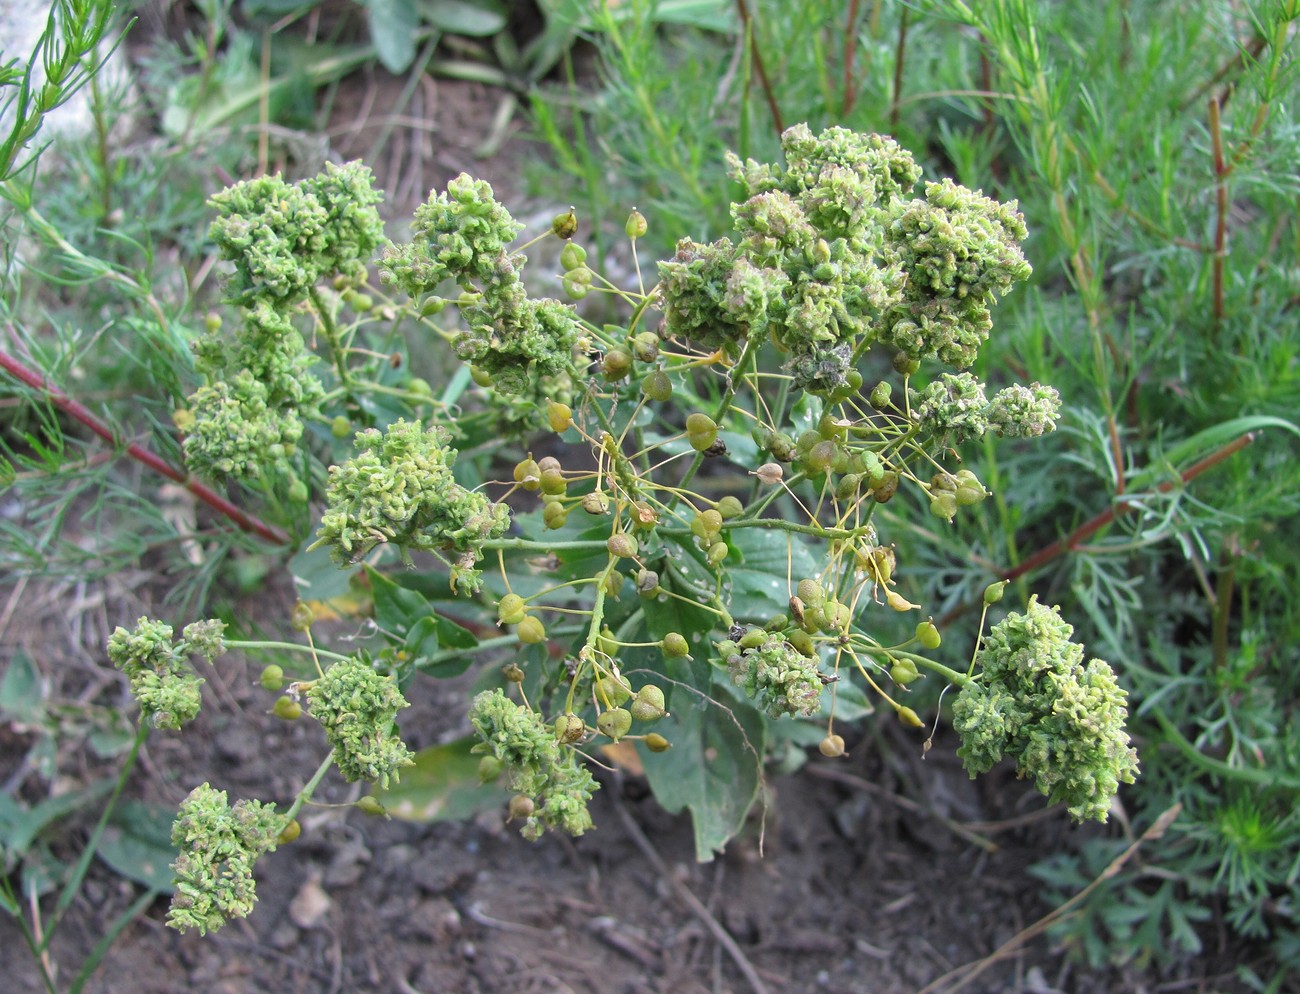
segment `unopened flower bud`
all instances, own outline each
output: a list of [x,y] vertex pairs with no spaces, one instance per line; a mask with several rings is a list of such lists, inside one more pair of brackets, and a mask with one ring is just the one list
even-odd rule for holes
[[1008,582],[1004,580],[988,585],[983,594],[983,603],[990,606],[996,604],[1002,599],[1004,591]]
[[625,224],[625,233],[629,238],[634,239],[644,236],[648,229],[648,224],[644,216],[635,208],[633,208]]

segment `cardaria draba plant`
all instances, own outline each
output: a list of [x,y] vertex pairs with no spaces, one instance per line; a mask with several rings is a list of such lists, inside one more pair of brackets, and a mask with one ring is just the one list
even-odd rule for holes
[[[968,669],[935,659],[943,638],[897,570],[908,553],[897,521],[920,512],[948,522],[990,495],[955,449],[988,434],[1027,438],[1053,431],[1061,406],[1055,390],[1037,383],[991,391],[966,369],[990,333],[993,303],[1030,272],[1018,246],[1026,231],[1016,209],[943,180],[911,196],[922,172],[907,151],[883,136],[794,126],[783,137],[784,163],[729,162],[744,197],[732,207],[733,233],[708,245],[682,239],[653,286],[618,287],[590,269],[570,212],[538,238],[561,238],[561,285],[574,300],[603,293],[630,315],[622,324],[587,322],[572,305],[529,294],[517,223],[483,183],[462,174],[418,209],[412,241],[379,252],[380,286],[361,289],[357,263],[377,236],[365,220],[376,198],[359,166],[333,171],[335,199],[319,209],[323,179],[221,197],[223,250],[236,256],[231,299],[262,324],[311,325],[286,342],[322,341],[331,360],[303,418],[355,439],[355,452],[330,466],[316,542],[371,589],[384,653],[343,658],[306,645],[318,672],[286,686],[274,710],[288,719],[307,711],[322,724],[332,754],[293,805],[301,805],[333,762],[348,779],[388,784],[410,758],[393,725],[413,669],[460,673],[476,649],[514,648],[500,687],[479,692],[468,712],[484,780],[502,780],[528,839],[552,827],[577,835],[591,827],[589,746],[635,744],[651,785],[671,807],[692,810],[702,859],[727,842],[758,795],[770,720],[819,722],[824,756],[845,754],[836,715],[861,716],[878,700],[910,728],[924,724],[906,697],[923,677],[961,687],[955,715],[967,768],[978,773],[1005,755],[1075,818],[1104,818],[1117,788],[1137,771],[1124,731],[1124,697],[1104,663],[1083,664],[1067,624],[1036,602],[995,627]],[[437,400],[424,381],[372,381],[376,355],[358,344],[369,322],[393,341],[393,322],[441,338],[472,367]],[[281,374],[249,360],[209,389],[255,396],[249,377],[282,401]],[[443,614],[438,600],[501,630],[500,637],[478,638]],[[389,578],[372,568],[390,555],[430,576]],[[216,438],[200,463],[254,458],[238,439],[219,455]],[[297,461],[300,482],[312,476],[303,446],[270,453]],[[529,433],[536,452],[503,449],[502,434]],[[950,367],[915,385],[923,360]],[[633,242],[647,230],[634,210],[625,229]],[[277,692],[287,679],[276,664],[262,683]],[[327,238],[325,216],[339,218],[347,237]],[[468,488],[455,475],[468,461],[477,485]],[[893,368],[893,374],[868,385],[863,371]],[[279,252],[287,245],[307,254],[291,264]]]

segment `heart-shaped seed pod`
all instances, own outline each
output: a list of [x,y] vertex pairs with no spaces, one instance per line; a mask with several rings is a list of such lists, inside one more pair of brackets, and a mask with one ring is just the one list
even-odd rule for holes
[[891,679],[900,686],[906,687],[920,678],[919,670],[913,661],[904,658],[895,660],[891,666],[890,673]]
[[519,640],[526,644],[540,644],[546,640],[546,633],[545,628],[541,620],[534,616],[527,616],[517,625],[516,634]]
[[630,730],[633,716],[629,711],[621,707],[615,707],[602,712],[597,718],[597,727],[601,732],[617,742]]
[[509,820],[525,819],[531,816],[535,808],[534,800],[524,795],[515,795],[509,802],[507,810]]
[[272,664],[265,667],[262,671],[259,680],[259,682],[263,689],[273,692],[280,690],[284,682],[284,674],[282,666]]
[[513,593],[507,593],[498,602],[498,621],[502,624],[519,624],[526,617],[526,605],[522,597]]
[[843,737],[837,734],[829,734],[819,742],[819,750],[821,754],[829,758],[836,758],[846,756],[845,743]]
[[633,360],[631,353],[621,348],[615,348],[607,352],[602,361],[601,367],[604,378],[611,383],[621,379],[627,375],[631,368]]
[[560,264],[565,271],[572,270],[584,265],[587,253],[584,248],[569,240],[562,250],[560,256]]
[[665,700],[662,690],[654,685],[644,685],[637,693],[636,699],[629,705],[631,716],[640,722],[651,722],[664,717],[667,713],[664,707]]
[[625,677],[616,677],[611,675],[600,679],[595,682],[594,689],[596,700],[605,706],[613,707],[620,706],[632,697],[632,691],[629,683]]
[[540,487],[540,467],[536,460],[530,456],[516,464],[513,471],[513,478],[525,491],[537,491]]
[[915,631],[915,635],[919,643],[924,647],[931,650],[938,648],[941,643],[941,636],[937,628],[932,622],[927,620],[918,624]]
[[485,784],[493,782],[500,776],[504,769],[504,762],[499,758],[492,755],[486,755],[481,758],[477,770],[478,776],[481,782]]
[[641,384],[641,392],[649,399],[661,403],[667,402],[671,398],[673,390],[671,381],[666,373],[662,370],[653,370],[643,380]]
[[620,532],[610,536],[606,544],[611,555],[620,558],[632,558],[636,556],[638,551],[638,544],[636,539],[629,534]]
[[581,504],[585,512],[594,515],[603,515],[609,512],[609,496],[601,491],[594,491],[583,496]]
[[729,520],[738,516],[743,513],[744,507],[741,501],[735,496],[728,495],[719,500],[715,508],[723,520]]
[[689,653],[689,645],[684,636],[676,632],[668,632],[661,641],[661,648],[664,654],[671,658],[685,658]]
[[547,418],[551,429],[557,433],[562,433],[572,425],[572,414],[571,409],[568,405],[548,400],[547,409]]
[[671,748],[671,743],[663,736],[657,733],[651,733],[645,736],[644,742],[646,746],[651,752],[658,753],[664,752]]
[[556,718],[554,724],[556,739],[562,744],[572,744],[582,739],[586,732],[585,722],[577,715],[572,713],[566,713]]

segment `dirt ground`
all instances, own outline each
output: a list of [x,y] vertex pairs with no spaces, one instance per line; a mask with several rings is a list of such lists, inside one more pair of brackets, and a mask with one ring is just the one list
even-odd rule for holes
[[[763,815],[713,863],[695,863],[689,819],[664,814],[638,779],[605,774],[592,810],[598,828],[576,841],[553,835],[529,844],[495,811],[472,822],[419,824],[368,818],[348,809],[323,809],[305,816],[303,836],[259,863],[259,905],[251,917],[208,937],[177,934],[165,926],[166,900],[160,899],[122,935],[85,989],[93,994],[199,991],[217,994],[376,992],[380,994],[718,994],[747,991],[894,994],[940,991],[1088,994],[1092,992],[1233,991],[1232,957],[1221,951],[1175,976],[1083,970],[1029,926],[1051,911],[1026,867],[1048,854],[1077,846],[1093,834],[1123,832],[1119,824],[1073,829],[1062,809],[1043,813],[1041,798],[1003,769],[972,784],[942,736],[928,755],[890,728],[857,730],[847,760],[830,764],[817,755],[796,775],[772,778]],[[324,754],[318,728],[272,719],[252,666],[231,654],[206,673],[205,711],[185,733],[152,735],[128,794],[174,807],[193,786],[206,780],[238,797],[289,798]],[[37,663],[53,701],[133,710],[123,679],[107,670],[103,644],[112,628],[150,611],[150,594],[166,581],[143,570],[99,585],[0,581],[0,660],[7,665],[21,648]],[[481,85],[438,81],[422,87],[405,115],[426,123],[397,127],[375,172],[402,212],[464,168],[510,190],[531,147],[509,139],[487,160],[476,157],[503,96]],[[97,862],[52,947],[65,978],[98,940],[102,925],[140,892]],[[402,729],[415,749],[464,735],[468,683],[421,680],[413,686]],[[19,769],[33,733],[13,721],[0,726],[0,782],[30,800],[102,774],[77,741],[65,743],[60,777],[51,783]],[[341,159],[364,154],[384,121],[394,82],[367,75],[339,97],[331,141]],[[5,991],[38,991],[41,985],[11,919],[0,918]],[[282,629],[290,601],[284,587],[244,607],[269,630]],[[54,846],[74,850],[90,822],[82,818],[65,825]],[[352,788],[333,776],[318,794],[320,800],[350,800]]]

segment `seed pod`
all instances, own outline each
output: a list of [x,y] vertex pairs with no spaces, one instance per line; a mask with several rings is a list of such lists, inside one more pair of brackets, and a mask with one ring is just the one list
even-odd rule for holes
[[661,689],[654,685],[645,685],[639,689],[635,699],[629,706],[631,716],[640,722],[651,722],[666,716],[664,695]]
[[546,640],[546,634],[544,624],[537,617],[529,615],[519,622],[516,628],[516,634],[519,640],[526,644],[540,644]]
[[947,492],[939,492],[932,497],[929,507],[931,514],[944,520],[951,522],[956,515],[958,504],[956,494]]
[[659,519],[658,513],[650,504],[643,500],[633,501],[629,509],[630,516],[634,527],[640,530],[649,530],[657,524]]
[[974,485],[960,484],[955,493],[957,503],[961,506],[972,506],[982,502],[989,496],[989,492],[977,481]]
[[985,605],[991,606],[999,602],[1002,598],[1007,582],[1005,580],[990,584],[986,587],[982,598]]
[[567,521],[568,513],[568,508],[557,500],[556,502],[547,503],[543,509],[543,521],[546,528],[553,529],[558,529],[563,527]]
[[288,844],[296,840],[301,835],[301,823],[296,819],[292,819],[280,832],[276,840],[277,844]]
[[920,728],[925,726],[914,710],[909,707],[903,706],[898,709],[897,713],[899,718],[902,723],[910,727]]
[[654,597],[659,593],[660,579],[658,572],[643,568],[638,571],[636,578],[637,593],[644,597]]
[[685,658],[689,653],[689,645],[684,636],[676,632],[668,632],[661,641],[661,648],[665,656],[672,658]]
[[915,635],[919,643],[925,648],[931,650],[938,648],[941,643],[941,636],[937,628],[931,620],[918,623],[915,631]]
[[717,425],[712,418],[705,414],[696,412],[689,415],[686,420],[686,428],[687,432],[696,433],[703,433],[717,430]]
[[890,407],[892,392],[892,387],[890,383],[882,380],[874,387],[869,396],[869,402],[873,408],[880,410],[884,410]]
[[920,678],[920,672],[915,663],[909,659],[903,658],[895,660],[891,666],[890,673],[891,679],[897,684],[905,687]]
[[611,535],[607,542],[607,548],[611,555],[620,558],[632,558],[636,556],[638,551],[638,544],[636,539],[628,533],[621,532]]
[[756,648],[762,645],[766,637],[764,631],[760,630],[749,630],[737,641],[741,649],[747,649]]
[[540,487],[540,468],[536,460],[530,456],[516,464],[513,471],[513,478],[525,491],[537,491]]
[[602,712],[597,718],[597,728],[615,742],[619,741],[631,728],[633,716],[628,710],[621,707],[615,707]]
[[893,356],[892,360],[892,364],[895,371],[901,374],[910,376],[919,370],[920,364],[919,360],[911,357],[900,351]]
[[889,590],[886,597],[887,603],[892,609],[901,613],[910,610],[919,608],[920,605],[912,603],[894,590]]
[[828,617],[823,605],[817,606],[806,606],[800,627],[810,634],[816,632],[828,630]]
[[214,312],[210,312],[205,315],[204,322],[205,329],[210,333],[214,333],[221,328],[223,321],[222,317],[218,314]]
[[625,576],[621,573],[616,571],[612,571],[605,575],[604,588],[606,596],[610,598],[617,599],[625,582]]
[[648,225],[644,216],[634,207],[629,215],[625,225],[625,232],[628,237],[634,240],[645,235],[648,229]]
[[587,254],[583,247],[572,241],[568,241],[560,253],[560,265],[566,271],[576,269],[584,265]]
[[556,215],[552,221],[551,227],[554,234],[561,239],[570,239],[577,233],[578,223],[574,210],[571,208],[566,212]]
[[306,632],[311,626],[314,620],[314,614],[310,605],[300,600],[295,603],[291,614],[290,623],[294,631]]
[[861,474],[851,473],[842,477],[835,487],[835,496],[837,500],[846,501],[853,499],[859,491],[863,477]]
[[621,379],[627,375],[631,368],[633,360],[631,354],[622,348],[615,348],[606,353],[602,361],[602,373],[607,381],[614,382]]
[[524,618],[526,614],[526,606],[522,597],[513,593],[507,593],[498,602],[498,621],[502,624],[519,624]]
[[671,743],[663,736],[657,733],[649,733],[644,740],[644,744],[651,752],[660,753],[667,751],[671,747]]
[[783,462],[790,462],[795,453],[795,442],[787,433],[777,432],[772,435],[768,448],[774,459]]
[[944,472],[933,474],[931,481],[931,490],[936,493],[941,492],[955,492],[958,486],[957,478],[951,474]]
[[524,670],[517,664],[512,662],[502,667],[502,676],[508,682],[517,684],[522,682],[525,676]]
[[665,371],[657,369],[648,374],[642,382],[641,391],[649,399],[661,403],[666,402],[671,398],[673,390],[671,381]]
[[880,480],[872,485],[872,497],[878,503],[888,502],[896,494],[899,484],[899,478],[897,473],[888,470],[882,476]]
[[819,742],[819,750],[821,754],[829,758],[838,758],[846,755],[844,738],[837,734],[829,734]]
[[563,495],[567,488],[567,482],[561,470],[556,468],[541,468],[540,483],[542,493],[550,495]]
[[587,513],[595,515],[602,515],[608,513],[609,509],[609,498],[603,491],[594,491],[583,496],[581,504],[583,508]]
[[285,720],[297,720],[301,715],[303,710],[300,702],[287,695],[283,695],[275,701],[272,712],[276,717]]
[[764,630],[770,632],[777,632],[784,631],[789,625],[789,617],[785,614],[778,614],[771,617],[764,626]]
[[283,686],[284,680],[284,674],[282,666],[274,664],[265,666],[261,673],[259,681],[262,688],[268,691],[274,692],[279,690]]
[[575,274],[581,274],[589,271],[579,269],[565,274],[561,280],[561,287],[565,295],[572,300],[582,300],[591,292],[591,279],[581,279],[575,278]]
[[486,371],[479,367],[471,366],[470,369],[472,381],[477,385],[484,388],[491,387],[493,382],[490,374]]
[[557,740],[562,744],[571,744],[580,740],[586,733],[586,724],[578,715],[571,713],[565,713],[556,718],[554,724],[554,729]]
[[720,541],[712,544],[707,551],[707,563],[712,568],[716,568],[727,559],[729,552],[729,548],[726,542]]
[[810,633],[798,628],[786,633],[786,641],[802,655],[808,658],[816,658],[818,654],[815,643]]
[[480,782],[486,784],[495,781],[504,770],[504,762],[495,755],[485,755],[480,760],[477,771]]
[[510,801],[507,808],[508,820],[527,819],[533,814],[535,805],[532,799],[524,795],[515,795]]
[[[387,816],[387,809],[377,798],[372,795],[365,795],[358,799],[354,804],[355,807],[364,813],[371,816]],[[494,757],[484,757],[485,759]]]
[[572,413],[569,406],[555,401],[547,401],[547,418],[551,429],[557,433],[562,433],[572,425]]
[[779,464],[773,463],[765,463],[756,470],[753,474],[764,484],[770,486],[779,483],[783,478],[783,469]]
[[796,588],[796,595],[802,602],[805,607],[810,607],[820,606],[825,600],[824,588],[819,580],[815,578],[804,578],[799,581]]
[[598,679],[594,685],[594,690],[597,701],[609,706],[619,706],[632,697],[632,691],[629,683],[625,677],[611,675]]
[[722,519],[729,520],[742,514],[744,510],[744,506],[738,498],[728,495],[719,500],[715,507]]
[[658,335],[653,332],[646,331],[639,333],[631,339],[632,351],[637,361],[648,364],[656,361],[659,357],[661,341]]
[[827,623],[826,631],[847,631],[852,619],[852,611],[848,605],[840,602],[829,602],[823,609],[826,615]]
[[822,440],[813,445],[801,462],[808,473],[813,475],[822,473],[830,468],[839,450],[834,441]]
[[448,301],[444,298],[435,295],[426,298],[421,305],[419,313],[421,317],[428,317],[435,316],[441,313],[447,305]]
[[344,415],[339,414],[331,421],[331,433],[334,438],[341,439],[348,437],[352,432],[352,423],[350,419]]

